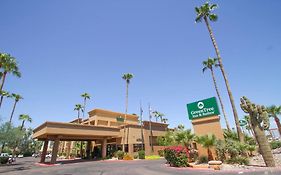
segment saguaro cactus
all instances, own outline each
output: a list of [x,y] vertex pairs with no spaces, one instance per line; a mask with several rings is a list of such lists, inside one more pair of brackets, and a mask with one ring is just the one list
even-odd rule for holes
[[271,167],[275,167],[275,163],[271,149],[265,134],[264,130],[269,128],[269,119],[268,114],[265,107],[249,102],[251,101],[244,96],[239,100],[241,101],[240,105],[242,109],[245,113],[248,113],[250,117],[250,121],[258,143],[260,150],[260,152],[263,158],[266,165],[266,166]]

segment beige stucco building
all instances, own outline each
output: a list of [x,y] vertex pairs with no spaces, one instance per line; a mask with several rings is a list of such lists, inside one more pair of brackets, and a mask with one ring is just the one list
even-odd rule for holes
[[[86,157],[92,157],[100,155],[104,158],[109,154],[117,150],[122,150],[123,143],[125,146],[125,151],[132,155],[141,149],[144,149],[147,155],[152,154],[157,154],[158,150],[164,148],[157,145],[156,138],[159,136],[163,136],[168,129],[168,124],[145,121],[144,120],[142,126],[139,122],[138,116],[134,115],[120,113],[101,109],[97,109],[90,111],[88,119],[82,120],[77,119],[68,123],[58,122],[45,122],[34,130],[33,138],[44,141],[44,143],[41,158],[41,162],[45,162],[45,154],[46,156],[49,141],[54,141],[52,151],[51,163],[55,163],[59,152],[65,152],[68,158],[73,152],[74,144],[83,140],[87,144],[84,150]],[[125,125],[125,131],[123,130]],[[125,116],[126,120],[124,122]]]

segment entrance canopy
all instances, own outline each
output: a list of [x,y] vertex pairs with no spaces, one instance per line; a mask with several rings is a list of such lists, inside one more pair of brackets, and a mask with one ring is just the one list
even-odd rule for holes
[[106,138],[119,137],[120,133],[120,129],[118,128],[106,127],[100,126],[86,125],[73,123],[53,122],[48,122],[48,121],[33,130],[34,134],[33,133],[33,138],[40,140],[53,140],[58,139],[61,141],[82,141],[100,139]]

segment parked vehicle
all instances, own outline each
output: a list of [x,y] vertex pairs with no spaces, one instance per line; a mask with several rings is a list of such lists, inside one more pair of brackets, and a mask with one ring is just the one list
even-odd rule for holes
[[31,157],[35,157],[35,158],[39,157],[39,154],[35,153],[31,155],[33,156]]
[[48,154],[44,157],[49,158],[53,157],[52,156],[52,154]]
[[25,157],[22,155],[24,154],[20,154],[16,157],[21,158]]

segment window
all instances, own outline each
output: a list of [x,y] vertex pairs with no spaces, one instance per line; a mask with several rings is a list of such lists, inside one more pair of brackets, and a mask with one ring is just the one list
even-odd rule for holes
[[133,152],[137,152],[143,149],[144,151],[145,149],[145,145],[143,144],[133,144]]

